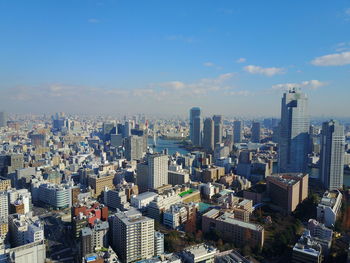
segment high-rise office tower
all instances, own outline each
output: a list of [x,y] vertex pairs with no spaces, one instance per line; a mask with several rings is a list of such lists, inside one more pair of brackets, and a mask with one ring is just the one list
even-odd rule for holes
[[6,127],[7,125],[7,116],[6,112],[0,112],[0,128],[2,127]]
[[279,159],[278,172],[305,172],[307,167],[307,159],[309,144],[308,142],[309,138],[309,124],[310,126],[308,111],[308,97],[297,88],[292,88],[285,92],[282,99],[279,144]]
[[199,146],[201,145],[201,137],[202,129],[201,116],[201,111],[199,107],[192,107],[190,111],[190,139],[194,145]]
[[222,141],[223,134],[223,130],[222,115],[215,115],[213,116],[214,126],[214,145],[218,144],[216,143],[221,143]]
[[131,135],[125,139],[125,156],[128,161],[133,160],[141,160],[144,154],[144,138],[143,136]]
[[102,126],[102,131],[103,137],[105,141],[110,140],[110,135],[116,131],[115,124],[111,122],[104,122]]
[[145,191],[158,188],[159,187],[168,184],[168,156],[163,154],[155,153],[157,154],[148,154],[145,158],[145,162],[137,164],[137,184],[141,191]]
[[324,122],[322,126],[321,139],[320,171],[320,176],[325,188],[330,189],[328,190],[341,189],[343,186],[344,161],[345,149],[345,144],[344,127],[336,121],[332,120],[328,122]]
[[260,122],[254,122],[252,123],[251,136],[251,141],[254,143],[259,143],[261,139],[261,131]]
[[154,220],[150,218],[143,216],[137,209],[131,209],[125,212],[119,212],[111,217],[113,233],[113,248],[117,253],[122,262],[125,263],[133,262],[145,259],[148,259],[154,256]]
[[203,142],[202,144],[205,150],[209,151],[213,151],[214,149],[214,127],[214,121],[210,118],[206,118],[204,122],[203,137]]
[[234,120],[233,135],[234,143],[241,143],[242,141],[242,121],[236,120],[235,122]]
[[126,121],[124,125],[123,136],[123,137],[127,137],[131,135],[131,130],[133,127],[132,123],[133,124],[131,121]]

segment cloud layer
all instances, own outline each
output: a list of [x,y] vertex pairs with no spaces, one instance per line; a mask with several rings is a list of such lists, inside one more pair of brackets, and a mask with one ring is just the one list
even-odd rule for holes
[[318,57],[311,61],[312,64],[316,66],[340,66],[350,64],[350,52],[340,52],[342,53],[338,53],[330,54]]
[[245,71],[251,74],[258,74],[268,76],[270,77],[276,75],[285,73],[285,70],[282,68],[274,67],[270,67],[264,68],[259,66],[253,65],[247,65],[249,66],[245,66],[244,69]]
[[272,88],[274,90],[287,90],[291,88],[299,88],[310,89],[314,90],[327,85],[327,83],[326,82],[322,82],[318,80],[309,80],[307,81],[303,81],[300,83],[285,83],[273,85]]

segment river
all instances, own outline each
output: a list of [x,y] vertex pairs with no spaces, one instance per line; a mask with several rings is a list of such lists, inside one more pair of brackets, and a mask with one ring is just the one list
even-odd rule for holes
[[[184,155],[190,152],[185,149],[186,148],[181,148],[180,145],[181,141],[177,140],[169,140],[158,138],[157,139],[157,143],[155,148],[154,149],[155,152],[160,152],[165,149],[168,149],[168,153],[169,155],[173,155],[176,151],[177,152],[183,155]],[[151,146],[153,145],[153,140],[152,138],[148,138],[148,145]]]

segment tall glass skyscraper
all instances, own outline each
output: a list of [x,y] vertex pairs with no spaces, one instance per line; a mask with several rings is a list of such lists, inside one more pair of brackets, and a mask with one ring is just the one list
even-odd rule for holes
[[320,171],[320,177],[323,183],[324,187],[330,190],[339,189],[343,188],[344,161],[345,149],[345,144],[344,127],[336,121],[332,120],[328,122],[324,122],[322,126],[321,139]]
[[213,151],[214,149],[215,144],[214,143],[214,122],[211,118],[207,118],[204,120],[203,139],[202,145],[206,151]]
[[254,143],[259,143],[261,138],[261,127],[260,122],[254,122],[252,123],[251,134],[251,141]]
[[201,144],[202,125],[201,118],[201,111],[199,107],[192,107],[190,111],[190,140],[192,141],[193,145],[200,146]]
[[235,122],[234,120],[233,127],[233,135],[234,143],[241,143],[242,141],[242,121],[236,120]]
[[223,128],[222,115],[215,115],[213,116],[214,126],[214,145],[215,145],[222,142]]
[[292,88],[283,94],[281,109],[280,135],[279,138],[279,162],[278,168],[279,172],[306,172],[307,167],[307,163],[309,140],[309,128],[310,124],[308,112],[308,97],[297,88]]

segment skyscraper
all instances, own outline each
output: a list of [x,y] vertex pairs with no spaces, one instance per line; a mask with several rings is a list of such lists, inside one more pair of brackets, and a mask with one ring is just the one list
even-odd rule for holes
[[234,143],[241,143],[242,141],[242,121],[236,120],[235,122],[234,120],[233,135]]
[[251,136],[251,141],[254,143],[259,143],[261,139],[261,131],[260,122],[254,122],[252,123]]
[[131,129],[133,128],[132,126],[132,122],[130,121],[126,121],[124,125],[123,136],[123,137],[127,137],[131,135]]
[[200,146],[201,144],[202,122],[201,124],[201,111],[199,107],[192,107],[190,111],[190,140],[192,141],[193,145]]
[[214,126],[214,145],[215,145],[222,142],[223,128],[222,119],[222,115],[215,115],[213,116]]
[[309,124],[310,126],[308,111],[308,97],[297,88],[292,88],[283,94],[281,109],[280,135],[279,138],[279,172],[305,172],[307,167],[307,161],[309,133]]
[[204,122],[203,137],[203,146],[205,150],[209,151],[213,151],[214,149],[214,127],[214,121],[210,118],[206,118]]
[[324,122],[322,126],[321,139],[320,171],[320,177],[325,187],[330,190],[341,189],[343,185],[344,162],[345,148],[345,144],[344,127],[336,121],[332,120],[328,122]]
[[3,127],[7,126],[7,116],[6,112],[0,112],[0,128]]
[[144,137],[142,136],[131,135],[125,139],[125,156],[128,161],[133,160],[139,160],[143,157],[144,153]]

